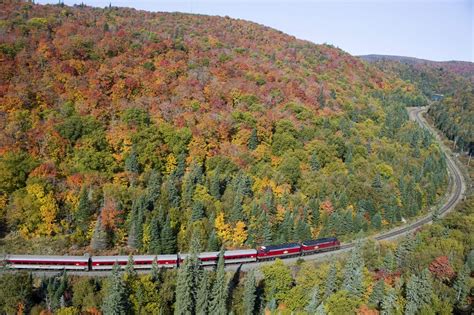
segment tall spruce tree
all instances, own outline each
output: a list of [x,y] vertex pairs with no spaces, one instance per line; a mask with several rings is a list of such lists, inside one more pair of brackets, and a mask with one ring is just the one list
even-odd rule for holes
[[134,147],[132,147],[131,151],[125,160],[125,170],[129,172],[138,174],[139,172],[139,166],[138,157],[136,151]]
[[467,297],[469,293],[469,278],[471,272],[470,268],[467,263],[466,264],[465,263],[459,272],[458,271],[457,277],[454,283],[453,288],[455,292],[455,300],[458,305],[462,307],[466,305],[467,303]]
[[245,280],[243,298],[243,302],[244,314],[246,315],[250,315],[254,314],[256,297],[256,282],[255,275],[253,271],[249,271],[247,275]]
[[332,295],[336,290],[337,288],[336,284],[337,278],[337,268],[335,264],[336,263],[332,263],[330,267],[329,271],[327,275],[325,289],[324,298],[326,299]]
[[196,308],[195,310],[196,314],[200,315],[204,315],[209,314],[209,302],[211,298],[210,295],[211,284],[211,280],[209,276],[209,272],[205,270],[203,270],[201,274],[199,286],[197,293],[196,304]]
[[129,299],[125,285],[124,281],[120,272],[120,266],[116,263],[112,270],[112,274],[109,280],[108,294],[104,297],[102,308],[104,315],[122,315],[129,314],[131,311],[129,304]]
[[370,294],[368,303],[373,306],[379,309],[380,306],[384,296],[385,284],[384,280],[382,279],[378,281],[377,281],[375,285],[373,287],[371,294]]
[[249,139],[248,142],[248,148],[251,150],[255,150],[257,147],[259,143],[258,136],[257,137],[257,132],[256,128],[253,128]]
[[311,292],[311,296],[310,300],[308,304],[305,308],[305,311],[309,313],[310,314],[314,314],[316,313],[318,308],[321,303],[320,295],[319,291],[319,287],[316,285]]
[[150,223],[150,237],[149,250],[151,254],[161,254],[162,250],[161,239],[160,231],[161,232],[159,215],[156,210],[152,213],[152,217]]
[[343,289],[347,290],[351,296],[360,297],[363,295],[363,274],[364,262],[360,254],[361,250],[360,246],[356,245],[356,247],[352,251],[351,255],[349,259],[346,263],[344,275],[343,285]]
[[177,247],[176,242],[176,238],[172,229],[171,226],[169,215],[167,215],[166,220],[161,231],[161,249],[163,254],[171,254],[176,253]]
[[143,235],[143,229],[145,214],[147,207],[147,201],[145,195],[141,195],[133,202],[132,207],[129,229],[128,245],[132,248],[140,249],[142,245]]
[[89,222],[90,216],[92,212],[92,205],[90,201],[89,200],[89,196],[88,189],[84,186],[81,190],[78,203],[77,208],[74,215],[75,217],[76,224],[79,229],[83,231],[86,231],[89,225]]
[[190,254],[185,258],[183,266],[178,271],[176,290],[176,301],[174,314],[181,315],[196,314],[196,300],[200,275],[199,268],[199,261],[197,257],[197,253],[200,247],[197,243],[197,236],[193,234],[192,247],[191,245],[192,250]]
[[107,233],[104,228],[101,221],[101,216],[99,216],[96,223],[93,235],[91,239],[91,246],[93,250],[102,250],[107,248],[107,237],[108,239]]
[[211,302],[209,306],[209,313],[219,315],[226,315],[227,313],[226,305],[228,292],[227,291],[227,284],[225,276],[224,261],[224,249],[222,248],[219,254],[219,258],[217,268],[216,278],[212,290],[212,298]]

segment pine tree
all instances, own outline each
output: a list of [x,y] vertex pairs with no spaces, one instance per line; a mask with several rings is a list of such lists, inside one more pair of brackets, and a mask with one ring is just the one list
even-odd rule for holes
[[143,233],[144,216],[144,212],[146,209],[147,203],[145,195],[141,195],[133,202],[129,230],[128,244],[131,248],[135,248],[140,249],[142,245]]
[[453,286],[456,296],[455,294],[456,303],[461,306],[462,306],[466,305],[467,299],[467,297],[469,293],[469,278],[471,272],[470,268],[467,263],[463,265],[463,266],[459,272]]
[[217,199],[220,199],[221,197],[221,186],[219,177],[220,175],[220,168],[219,166],[215,169],[214,173],[211,177],[209,185],[210,186],[209,189],[210,194]]
[[321,167],[320,163],[316,150],[314,150],[311,155],[310,160],[310,166],[312,171],[318,171]]
[[388,287],[384,296],[382,300],[381,307],[382,308],[381,313],[383,315],[389,315],[394,314],[394,310],[396,309],[396,292],[394,288]]
[[382,301],[384,296],[385,284],[383,279],[377,281],[375,285],[374,284],[373,289],[369,297],[369,302],[368,300],[369,305],[373,305],[374,306],[378,309]]
[[171,254],[176,253],[177,248],[176,243],[176,239],[173,230],[172,231],[169,215],[168,215],[161,231],[161,249],[163,254]]
[[377,174],[374,178],[372,184],[372,188],[379,191],[382,189],[382,179],[380,174],[378,172]]
[[120,272],[120,266],[116,263],[112,270],[112,274],[109,280],[110,284],[108,293],[105,297],[103,303],[102,310],[105,315],[117,315],[128,314],[130,313],[129,302],[127,292],[124,281]]
[[157,258],[155,257],[153,260],[152,264],[151,273],[153,282],[158,283],[161,277],[161,270],[157,262]]
[[[209,251],[218,251],[220,247],[216,232],[214,228],[213,227],[208,238],[207,249]],[[214,220],[210,221],[213,222],[213,221]]]
[[346,263],[344,277],[343,285],[343,289],[347,290],[351,295],[357,297],[361,297],[363,293],[363,272],[364,262],[360,254],[361,248],[357,245],[352,251],[351,256]]
[[337,271],[336,264],[332,263],[329,270],[326,280],[325,292],[324,297],[326,299],[332,295],[336,290],[337,289],[336,285],[337,275]]
[[151,221],[150,224],[150,237],[149,250],[151,254],[161,254],[162,250],[161,244],[160,227],[160,221],[158,213],[155,211],[152,215]]
[[192,208],[191,221],[194,222],[204,218],[204,205],[199,201],[195,201],[193,204]]
[[139,172],[139,166],[137,154],[134,148],[132,146],[132,149],[130,153],[127,157],[125,161],[125,170],[129,172],[138,174]]
[[257,147],[259,143],[258,137],[257,135],[257,131],[255,127],[254,129],[253,127],[252,132],[248,141],[248,148],[251,150],[255,150]]
[[243,301],[244,314],[246,315],[250,315],[254,314],[256,295],[256,282],[255,275],[253,271],[249,271],[247,275],[244,286]]
[[413,274],[408,281],[406,287],[406,299],[407,301],[406,306],[405,313],[409,315],[414,314],[419,310],[425,305],[430,303],[432,294],[431,276],[428,270],[424,269],[419,276]]
[[128,258],[127,264],[125,268],[125,278],[128,279],[132,279],[136,277],[137,275],[137,274],[134,268],[134,260],[132,255],[130,254]]
[[320,297],[319,294],[319,287],[316,285],[313,289],[311,293],[311,298],[309,304],[305,307],[305,311],[309,313],[310,314],[314,314],[316,313],[318,308],[321,303]]
[[394,254],[393,254],[392,250],[389,249],[385,256],[384,255],[383,264],[383,268],[388,271],[391,272],[395,271],[395,270],[397,266]]
[[[186,258],[182,267],[178,271],[176,290],[175,314],[179,315],[186,314],[194,314],[196,305],[197,288],[199,272],[199,262],[197,256],[197,249],[192,245],[192,252]],[[194,236],[193,241],[194,243]]]
[[212,290],[212,298],[211,302],[209,306],[209,313],[219,315],[226,315],[227,313],[226,304],[228,291],[227,293],[227,285],[225,277],[224,260],[224,249],[220,249],[219,258],[217,268],[216,278]]
[[372,227],[377,230],[379,230],[381,228],[382,224],[382,217],[378,211],[372,218],[371,223]]
[[100,215],[97,220],[93,235],[91,241],[91,246],[93,250],[103,250],[107,248],[107,234],[103,227],[101,220],[101,219]]
[[313,314],[316,315],[325,315],[327,314],[326,310],[324,306],[324,303],[321,303],[316,310],[317,311]]
[[196,314],[201,315],[209,314],[208,313],[209,304],[210,296],[210,284],[211,284],[210,280],[211,280],[209,276],[207,271],[204,270],[202,273],[199,286],[197,293],[196,304]]
[[79,229],[83,231],[86,231],[88,227],[89,219],[92,212],[92,206],[89,200],[88,191],[86,187],[83,187],[80,193],[78,205],[75,213],[75,217],[76,223]]
[[148,208],[149,210],[153,210],[155,206],[161,195],[161,191],[162,179],[160,173],[156,170],[152,170],[147,183],[147,198]]
[[311,214],[311,223],[313,227],[317,227],[319,225],[320,215],[320,209],[319,211],[320,206],[319,201],[315,198],[311,198],[308,204]]

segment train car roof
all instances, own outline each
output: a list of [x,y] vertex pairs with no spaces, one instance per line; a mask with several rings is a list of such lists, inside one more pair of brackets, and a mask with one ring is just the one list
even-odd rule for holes
[[[198,254],[198,258],[206,258],[213,257],[217,258],[219,256],[219,252],[203,252]],[[186,256],[188,255],[187,253]]]
[[267,250],[275,250],[289,248],[293,248],[300,247],[300,244],[298,243],[288,243],[284,244],[272,245],[260,246],[260,249]]
[[[120,261],[124,261],[124,260],[128,261],[129,257],[129,256],[122,255],[118,255],[116,256],[93,256],[90,258],[94,261],[116,261],[116,260]],[[157,256],[153,255],[136,255],[132,256],[133,260],[152,260]]]
[[337,241],[337,238],[333,237],[327,237],[329,238],[324,238],[313,240],[307,240],[303,242],[302,243],[302,244],[307,245],[311,245],[318,244],[322,243],[331,242]]
[[89,256],[88,255],[82,256],[70,256],[48,255],[6,255],[4,260],[13,260],[34,261],[83,261],[87,262],[89,260]]
[[241,250],[228,250],[224,252],[224,256],[233,255],[240,255],[251,254],[255,254],[258,252],[254,249],[245,249]]

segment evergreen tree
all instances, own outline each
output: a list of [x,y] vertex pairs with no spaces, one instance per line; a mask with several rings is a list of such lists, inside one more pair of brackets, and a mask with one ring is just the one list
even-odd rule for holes
[[88,191],[86,187],[83,187],[80,193],[78,205],[75,214],[75,220],[77,225],[80,230],[85,231],[87,230],[91,213],[92,213],[92,206],[89,200]]
[[378,309],[383,299],[384,295],[385,284],[383,279],[382,279],[378,281],[377,281],[375,285],[374,285],[371,293],[369,297],[369,302],[368,300],[369,305],[375,306]]
[[336,290],[337,289],[336,285],[337,275],[337,271],[336,264],[332,263],[329,270],[326,280],[325,291],[324,298],[326,299],[332,295]]
[[383,297],[381,304],[381,314],[384,315],[389,315],[394,314],[394,310],[396,309],[396,292],[394,288],[388,287],[384,296]]
[[128,257],[127,266],[126,264],[125,271],[125,278],[128,279],[136,278],[137,274],[134,268],[134,260],[132,255],[130,254]]
[[379,191],[382,189],[382,179],[380,174],[378,172],[377,174],[374,178],[372,184],[372,188]]
[[461,306],[465,306],[467,302],[467,297],[469,293],[469,281],[471,271],[470,268],[467,263],[463,265],[463,266],[459,272],[453,286],[453,288],[455,292],[455,299],[457,304]]
[[156,170],[152,170],[147,183],[147,197],[148,209],[152,211],[155,207],[155,205],[159,199],[161,195],[161,191],[162,179],[160,173]]
[[113,268],[111,277],[109,279],[110,284],[108,293],[105,297],[103,303],[102,310],[104,315],[119,315],[123,314],[125,315],[130,313],[129,302],[128,296],[124,281],[120,272],[120,266],[116,263]]
[[199,286],[197,293],[196,304],[196,314],[201,315],[209,314],[208,313],[209,304],[210,296],[210,288],[211,280],[207,271],[204,270],[201,275]]
[[139,172],[139,166],[137,154],[134,147],[133,146],[130,153],[125,160],[125,170],[129,172],[138,174]]
[[319,287],[316,285],[313,289],[311,293],[311,298],[309,304],[305,307],[305,311],[309,313],[310,314],[314,314],[316,313],[318,308],[321,303],[320,297],[319,294]]
[[273,240],[271,226],[266,214],[263,211],[262,214],[263,221],[261,221],[263,226],[262,229],[263,242],[265,245],[269,245],[272,244]]
[[191,222],[194,222],[204,218],[204,205],[199,201],[195,201],[192,207]]
[[319,223],[320,219],[320,209],[319,211],[320,206],[319,201],[315,198],[311,198],[309,201],[308,206],[310,210],[311,214],[311,223],[313,227],[317,227]]
[[176,253],[177,247],[176,242],[176,238],[172,229],[171,226],[169,215],[167,215],[166,220],[161,231],[161,249],[163,254],[172,254]]
[[424,269],[419,276],[413,274],[408,281],[406,287],[406,298],[407,302],[405,312],[407,315],[415,314],[425,305],[430,303],[432,294],[431,276],[428,270]]
[[141,195],[133,202],[132,206],[131,217],[129,228],[128,247],[140,249],[142,245],[143,233],[143,228],[145,212],[147,205],[147,201],[145,195]]
[[107,248],[107,235],[106,231],[105,231],[101,221],[101,217],[99,216],[97,220],[93,235],[91,239],[91,246],[93,250],[102,250]]
[[383,268],[388,271],[391,272],[395,271],[395,270],[397,266],[394,254],[393,254],[392,250],[389,249],[385,256],[384,255],[383,264]]
[[209,189],[210,194],[217,199],[220,199],[221,197],[221,186],[219,177],[220,175],[220,168],[219,166],[215,169],[214,173],[211,177],[209,185],[210,186]]
[[312,171],[318,171],[321,167],[320,163],[316,150],[313,150],[313,151],[310,158],[310,166]]
[[213,227],[208,238],[207,249],[209,251],[218,251],[220,247],[216,232],[214,228]]
[[228,291],[227,293],[227,285],[225,277],[224,260],[224,249],[220,249],[219,258],[217,268],[216,278],[212,290],[212,298],[211,302],[209,306],[209,313],[219,315],[226,315],[227,313],[226,304]]
[[372,227],[377,230],[379,230],[381,228],[382,224],[382,217],[378,211],[372,218],[371,223]]
[[[196,310],[196,305],[197,289],[199,274],[199,262],[197,256],[198,246],[191,246],[192,252],[185,258],[184,263],[178,271],[176,290],[175,314],[195,314]],[[196,239],[193,235],[193,244]]]
[[161,244],[160,227],[160,221],[158,213],[155,211],[152,215],[151,221],[150,224],[150,237],[149,250],[151,254],[161,254],[162,250]]
[[325,315],[327,314],[326,310],[324,306],[324,303],[321,303],[316,310],[317,311],[313,314],[316,315]]
[[257,137],[257,132],[256,128],[253,128],[249,139],[248,142],[248,148],[251,150],[255,150],[257,147],[259,143],[258,136]]
[[151,273],[153,282],[158,283],[161,277],[160,278],[161,272],[161,270],[157,262],[157,258],[155,257],[153,260],[152,264]]
[[244,314],[246,315],[250,315],[254,314],[255,305],[256,297],[256,282],[255,275],[253,271],[249,271],[247,275],[244,286],[243,301]]
[[351,295],[357,297],[361,297],[363,293],[363,272],[364,262],[360,254],[361,248],[357,245],[352,251],[351,256],[346,263],[344,277],[343,285],[343,289],[347,290]]

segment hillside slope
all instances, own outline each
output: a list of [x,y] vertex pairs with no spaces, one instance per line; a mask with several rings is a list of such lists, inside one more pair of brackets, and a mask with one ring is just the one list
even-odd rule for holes
[[[6,237],[3,241],[4,251],[15,251],[18,240],[32,239],[25,252],[65,251],[71,248],[100,251],[125,247],[142,252],[167,253],[187,249],[191,235],[199,235],[203,249],[216,250],[222,243],[227,247],[244,247],[331,235],[349,238],[360,231],[369,232],[399,222],[403,217],[414,216],[436,200],[446,180],[444,161],[429,135],[407,120],[404,104],[422,104],[424,99],[413,86],[378,70],[334,47],[309,43],[255,23],[227,18],[171,13],[150,13],[130,9],[1,4],[0,126],[0,205]],[[52,249],[51,240],[61,240],[59,248]],[[46,249],[39,240],[47,240]]]

